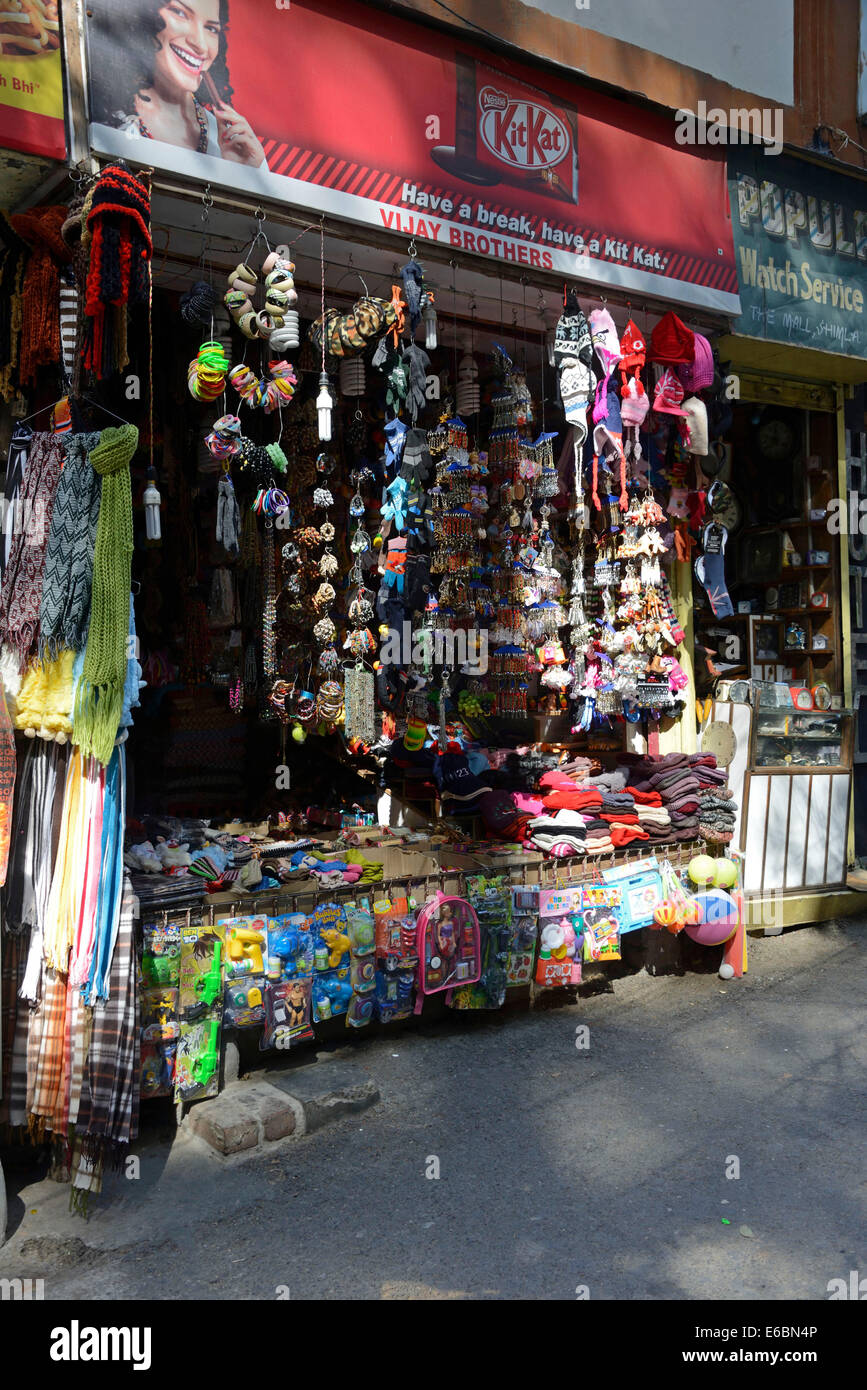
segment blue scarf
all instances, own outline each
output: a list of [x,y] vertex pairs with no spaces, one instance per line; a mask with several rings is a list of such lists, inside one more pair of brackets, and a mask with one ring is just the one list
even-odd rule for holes
[[108,998],[110,969],[119,925],[123,886],[123,839],[125,820],[125,747],[114,747],[106,772],[101,848],[101,870],[96,909],[96,938],[88,981],[83,994],[88,1005]]

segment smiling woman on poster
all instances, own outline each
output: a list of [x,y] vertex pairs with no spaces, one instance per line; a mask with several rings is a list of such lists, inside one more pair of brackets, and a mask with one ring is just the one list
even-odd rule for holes
[[267,172],[267,163],[263,147],[246,118],[232,107],[232,91],[225,59],[229,0],[95,0],[89,31],[90,49],[91,118],[98,126],[202,155],[207,155]]

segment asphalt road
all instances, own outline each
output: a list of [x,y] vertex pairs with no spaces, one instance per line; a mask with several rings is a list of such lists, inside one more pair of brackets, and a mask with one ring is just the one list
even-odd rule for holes
[[[193,1136],[152,1131],[139,1146],[141,1177],[111,1177],[87,1224],[68,1211],[68,1188],[14,1167],[9,1175],[11,1238],[0,1254],[0,1277],[42,1277],[47,1299],[325,1299],[370,1298],[574,1299],[580,1285],[595,1299],[826,1299],[829,1280],[867,1269],[864,1148],[866,919],[853,920],[752,942],[749,975],[726,984],[711,974],[656,978],[640,975],[618,982],[614,991],[559,1009],[512,1017],[456,1018],[418,1034],[399,1033],[338,1050],[375,1077],[384,1098],[375,1108],[246,1159],[222,1161]],[[577,1026],[589,1025],[589,1050],[575,1048]]]

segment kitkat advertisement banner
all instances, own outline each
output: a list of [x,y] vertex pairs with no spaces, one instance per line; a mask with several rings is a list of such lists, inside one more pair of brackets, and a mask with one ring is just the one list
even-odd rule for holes
[[66,155],[59,0],[0,0],[0,147],[62,160]]
[[488,54],[478,47],[351,0],[293,0],[286,6],[248,0],[93,0],[88,9],[91,141],[95,150],[281,201],[471,255],[732,313],[739,309],[723,150],[676,146],[673,120],[580,87],[574,80]]

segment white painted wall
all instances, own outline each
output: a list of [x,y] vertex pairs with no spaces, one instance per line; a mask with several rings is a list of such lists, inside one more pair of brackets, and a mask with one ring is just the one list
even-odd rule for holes
[[557,18],[565,19],[706,73],[733,86],[787,106],[793,104],[793,0],[675,0],[588,0],[521,0],[526,5]]

